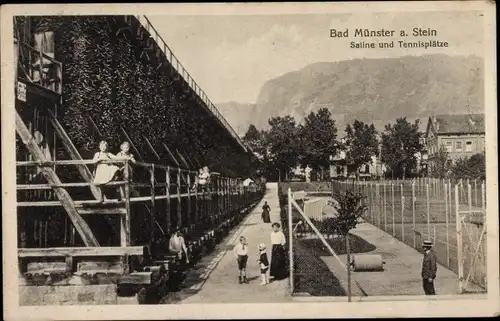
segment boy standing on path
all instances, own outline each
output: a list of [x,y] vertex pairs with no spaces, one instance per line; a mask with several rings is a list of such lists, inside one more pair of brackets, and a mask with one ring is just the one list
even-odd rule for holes
[[432,245],[433,246],[431,241],[425,241],[422,245],[424,250],[424,255],[421,274],[423,281],[423,288],[426,295],[435,295],[434,280],[436,278],[437,266],[437,262],[436,255],[432,249]]
[[245,283],[248,284],[248,281],[246,275],[246,269],[248,258],[248,245],[244,236],[241,236],[239,240],[240,242],[235,246],[234,251],[237,259],[238,267],[240,273],[239,278],[239,284]]

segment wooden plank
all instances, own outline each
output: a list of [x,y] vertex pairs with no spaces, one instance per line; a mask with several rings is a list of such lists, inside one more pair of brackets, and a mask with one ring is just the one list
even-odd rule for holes
[[[74,226],[82,238],[83,241],[86,246],[99,246],[98,242],[88,225],[78,213],[74,203],[70,195],[65,189],[57,187],[54,191],[61,204],[68,214]],[[29,152],[38,160],[43,162],[47,160],[43,152],[34,139],[18,113],[16,112],[16,131],[22,140]],[[42,167],[41,170],[43,175],[51,185],[58,185],[62,184],[59,178],[52,168],[48,167]]]
[[152,280],[152,272],[133,272],[129,274],[121,276],[118,281],[118,284],[150,284]]
[[[67,188],[88,187],[93,185],[90,183],[62,183],[58,185],[42,184],[20,184],[16,186],[17,191],[18,190],[46,190],[51,189],[56,187]],[[124,185],[127,183],[124,181],[114,181],[106,184],[106,186],[117,186]]]
[[127,254],[128,255],[143,255],[143,246],[130,246],[128,247],[66,247],[44,248],[18,248],[18,257],[24,258],[27,257],[62,257],[71,256],[75,257],[96,256],[119,256]]
[[94,214],[101,215],[125,215],[127,210],[123,207],[119,207],[115,208],[79,208],[77,212],[81,215],[90,215]]
[[26,274],[40,275],[41,274],[53,274],[51,273],[58,274],[58,273],[62,274],[66,273],[67,269],[66,268],[66,262],[31,262],[27,264],[27,269]]
[[110,262],[106,261],[82,261],[77,264],[77,274],[89,274],[91,275],[99,273],[112,274],[124,274],[124,268],[121,262],[119,261]]
[[[125,207],[126,214],[122,216],[120,221],[121,223],[120,236],[121,234],[121,247],[129,247],[130,243],[131,234],[130,236],[131,225],[130,227],[131,219],[131,214],[130,209],[131,211],[130,198],[130,186],[127,184],[124,189]],[[122,258],[122,262],[125,269],[125,273],[128,273],[129,268],[129,264],[128,256],[124,255]],[[130,181],[129,170],[129,164],[127,163],[124,168],[124,176],[126,181],[128,182]]]
[[[53,126],[57,134],[63,143],[63,146],[66,150],[72,159],[82,160],[82,158],[76,147],[75,147],[62,126],[51,111],[47,110],[49,116],[49,120]],[[77,169],[84,180],[89,183],[93,181],[93,176],[92,174],[86,165],[76,165]],[[95,185],[90,185],[90,189],[93,195],[96,200],[101,200],[101,192]]]

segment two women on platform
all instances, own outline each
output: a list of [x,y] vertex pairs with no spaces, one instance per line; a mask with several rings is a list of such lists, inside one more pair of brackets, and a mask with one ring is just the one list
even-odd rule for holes
[[[95,169],[93,182],[100,190],[100,201],[104,203],[104,197],[103,186],[116,179],[123,178],[123,174],[125,167],[103,162],[106,160],[130,160],[135,163],[134,155],[130,153],[130,144],[127,142],[123,142],[120,147],[120,152],[115,155],[109,152],[108,151],[108,143],[105,141],[101,141],[99,145],[99,151],[94,156],[93,161],[97,164]],[[124,187],[120,186],[120,194],[121,198],[124,198]]]

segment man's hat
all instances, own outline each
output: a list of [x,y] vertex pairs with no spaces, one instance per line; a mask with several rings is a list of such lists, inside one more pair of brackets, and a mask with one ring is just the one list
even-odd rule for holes
[[425,247],[432,247],[433,245],[432,241],[428,240],[427,240],[423,242],[422,246]]

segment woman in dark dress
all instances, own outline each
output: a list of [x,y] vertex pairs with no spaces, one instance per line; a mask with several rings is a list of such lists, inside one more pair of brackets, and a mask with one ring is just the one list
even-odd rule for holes
[[264,223],[269,223],[271,222],[270,217],[270,208],[266,201],[262,208],[263,210],[262,214],[262,218]]
[[280,228],[281,227],[279,223],[276,222],[272,224],[273,232],[271,232],[271,238],[272,250],[271,254],[270,275],[272,277],[276,280],[280,280],[286,278],[287,274],[286,269],[286,255],[284,247],[286,243],[285,235]]

